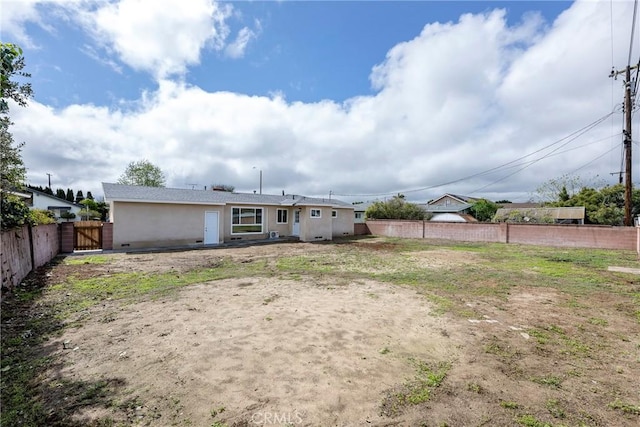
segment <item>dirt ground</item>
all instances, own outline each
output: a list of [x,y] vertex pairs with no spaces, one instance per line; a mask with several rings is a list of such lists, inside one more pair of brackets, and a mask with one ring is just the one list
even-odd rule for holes
[[[632,414],[621,415],[593,402],[612,401],[639,386],[638,327],[614,318],[607,318],[613,328],[626,328],[631,338],[615,338],[610,360],[584,360],[547,352],[526,332],[539,323],[541,317],[569,333],[576,324],[575,312],[565,309],[570,297],[554,290],[517,286],[506,301],[487,298],[469,299],[464,303],[475,316],[434,315],[434,304],[415,288],[360,279],[337,283],[328,277],[292,279],[256,277],[220,280],[188,286],[168,296],[131,303],[107,300],[82,312],[82,319],[46,344],[55,350],[51,356],[64,361],[54,375],[71,382],[100,380],[117,387],[117,404],[110,407],[80,406],[75,415],[78,420],[112,417],[116,422],[135,425],[250,426],[266,425],[325,426],[443,426],[516,425],[514,409],[539,408],[554,402],[572,413],[568,425],[618,425],[636,425],[640,418]],[[111,254],[107,265],[91,265],[83,274],[94,275],[124,271],[181,272],[209,265],[224,257],[243,263],[278,256],[331,251],[333,246],[301,243],[163,253]],[[397,397],[416,377],[419,364],[449,367],[445,381],[420,405],[398,405]],[[463,263],[472,266],[476,261],[475,254],[442,249],[411,254],[436,270]],[[542,386],[531,377],[548,378],[561,371],[562,388]],[[50,273],[61,278],[78,270],[77,266],[60,265]],[[593,340],[610,346],[609,338],[594,335]],[[512,407],[500,402],[518,402]],[[633,399],[640,402],[639,389]]]

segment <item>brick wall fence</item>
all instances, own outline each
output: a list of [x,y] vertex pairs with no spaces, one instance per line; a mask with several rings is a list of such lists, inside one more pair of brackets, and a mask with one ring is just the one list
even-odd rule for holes
[[462,241],[512,243],[548,246],[632,250],[640,252],[640,227],[622,227],[579,225],[566,225],[491,223],[452,223],[421,221],[391,220],[368,220],[366,224],[372,235],[393,237],[412,238],[440,239]]

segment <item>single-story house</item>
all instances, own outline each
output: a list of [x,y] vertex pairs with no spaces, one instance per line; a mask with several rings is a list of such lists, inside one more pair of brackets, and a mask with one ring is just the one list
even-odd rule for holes
[[451,194],[447,193],[425,204],[418,204],[427,212],[433,215],[430,221],[443,222],[478,222],[469,212],[472,205],[480,199],[470,197]]
[[48,210],[53,212],[58,222],[68,221],[60,217],[63,212],[67,212],[75,214],[76,216],[73,221],[81,220],[80,213],[83,208],[83,205],[76,203],[36,190],[30,188],[22,192],[30,195],[26,202],[30,209],[37,209]]
[[133,186],[103,183],[105,201],[109,204],[110,219],[113,224],[113,249],[151,247],[165,247],[187,245],[213,245],[231,241],[273,238],[284,236],[296,236],[302,241],[331,240],[337,236],[354,235],[354,205],[333,199],[313,198],[297,195],[269,195],[221,191]]

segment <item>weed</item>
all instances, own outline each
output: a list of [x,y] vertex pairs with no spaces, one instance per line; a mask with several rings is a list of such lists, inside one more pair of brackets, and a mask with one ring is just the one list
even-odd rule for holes
[[388,392],[381,406],[381,414],[388,416],[397,416],[407,405],[416,405],[428,401],[433,390],[441,385],[445,378],[451,366],[448,362],[442,362],[434,365],[421,361],[413,359],[409,359],[416,369],[416,373],[413,379],[406,382],[396,389]]
[[520,425],[527,427],[553,427],[551,424],[542,422],[540,421],[532,415],[528,414],[526,414],[516,418],[516,422]]
[[478,383],[473,382],[468,384],[467,385],[467,390],[478,394],[482,393],[483,389]]
[[640,415],[640,405],[635,405],[627,403],[621,401],[616,399],[616,400],[608,405],[611,409],[618,410],[626,414],[636,415]]
[[551,399],[547,400],[545,405],[550,414],[555,418],[563,418],[565,417],[565,413],[559,401],[555,399]]
[[533,377],[531,378],[531,382],[532,381],[539,384],[551,387],[556,389],[560,388],[562,383],[562,379],[559,377],[551,375],[547,375],[549,376]]
[[517,402],[509,401],[501,401],[500,404],[503,408],[510,409],[516,409],[520,408],[520,406]]
[[385,347],[379,350],[380,355],[381,354],[384,355],[389,353],[392,351],[387,347]]
[[602,326],[606,326],[608,325],[608,321],[605,319],[591,317],[588,321],[590,324]]

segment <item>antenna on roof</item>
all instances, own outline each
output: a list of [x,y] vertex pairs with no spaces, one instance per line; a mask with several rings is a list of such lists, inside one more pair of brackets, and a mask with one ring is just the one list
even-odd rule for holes
[[193,187],[190,189],[194,190],[196,186],[199,186],[199,184],[195,183],[187,183],[183,185],[189,186]]

